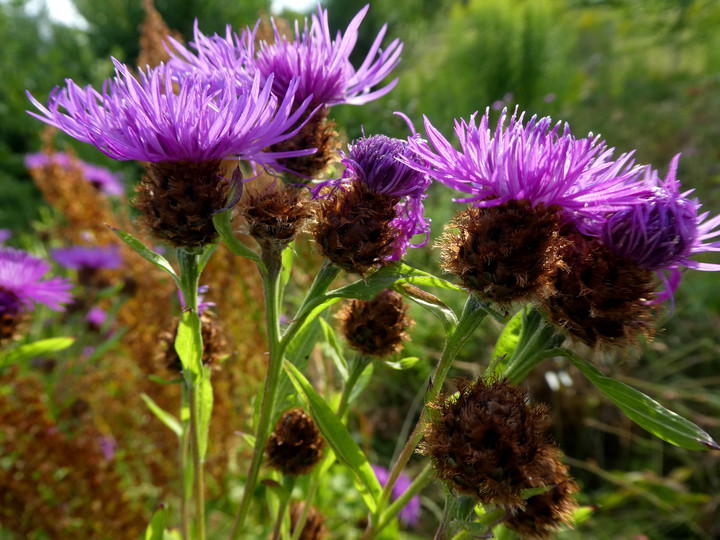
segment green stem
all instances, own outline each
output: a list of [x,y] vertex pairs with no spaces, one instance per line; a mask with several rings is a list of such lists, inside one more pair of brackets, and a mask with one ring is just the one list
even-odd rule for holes
[[200,452],[200,439],[201,435],[198,428],[198,421],[200,414],[197,394],[200,389],[200,384],[194,384],[190,390],[190,420],[192,443],[192,453],[195,476],[196,496],[196,521],[197,539],[202,540],[206,539],[204,481],[204,464]]
[[437,365],[428,390],[425,402],[426,404],[412,433],[391,470],[376,511],[372,516],[364,538],[372,538],[377,527],[379,517],[388,503],[394,486],[400,474],[412,456],[423,435],[423,427],[427,414],[427,404],[433,401],[441,390],[448,372],[455,358],[478,325],[487,315],[485,304],[473,295],[469,295],[455,330],[447,339],[440,361]]
[[344,384],[337,413],[338,418],[342,421],[347,409],[352,392],[356,384],[360,377],[372,360],[373,358],[360,355],[355,358],[350,367],[348,378]]
[[182,433],[180,439],[180,464],[182,473],[181,478],[182,495],[181,502],[181,532],[183,540],[188,540],[190,528],[189,501],[192,491],[186,482],[186,470],[189,466],[190,439],[189,434],[189,425],[187,419],[182,418],[183,412],[188,405],[188,391],[185,385],[182,386],[181,407],[181,417]]
[[293,489],[295,482],[295,477],[289,476],[285,476],[283,480],[284,493],[280,500],[280,504],[278,506],[278,510],[274,529],[272,535],[272,540],[280,540],[285,516],[292,494]]
[[428,463],[413,481],[405,492],[388,507],[386,511],[382,514],[374,534],[379,534],[385,527],[391,523],[412,498],[418,494],[432,479],[432,465]]
[[280,251],[270,248],[263,251],[261,256],[264,267],[260,266],[264,291],[267,330],[269,346],[269,362],[267,375],[264,387],[256,435],[256,439],[243,496],[233,527],[231,538],[235,539],[239,538],[244,526],[258,479],[264,451],[269,434],[273,408],[282,366],[282,352],[279,346],[280,342],[280,334],[278,302],[280,274],[282,267]]

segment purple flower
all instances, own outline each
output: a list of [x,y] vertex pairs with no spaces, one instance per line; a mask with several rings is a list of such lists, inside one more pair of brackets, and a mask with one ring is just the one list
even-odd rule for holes
[[699,262],[689,259],[694,254],[711,251],[720,251],[720,241],[704,242],[720,235],[720,215],[707,220],[709,212],[699,213],[701,205],[696,199],[687,198],[693,190],[680,194],[680,183],[677,179],[678,154],[672,160],[665,180],[660,180],[657,171],[648,166],[645,170],[644,184],[652,191],[640,204],[615,213],[608,217],[600,233],[604,243],[617,254],[634,262],[639,267],[659,272],[670,271],[670,277],[666,284],[666,297],[676,290],[680,281],[680,267],[714,271],[720,270],[720,265]]
[[113,436],[109,435],[100,437],[100,447],[104,457],[108,461],[112,461],[116,454],[117,442]]
[[117,246],[109,246],[105,247],[97,246],[88,247],[84,246],[70,246],[72,247],[55,249],[51,251],[51,255],[59,264],[65,268],[76,270],[91,269],[114,269],[118,268],[122,265],[123,261]]
[[524,125],[524,112],[518,116],[516,110],[507,122],[507,109],[503,111],[494,133],[488,127],[490,111],[487,110],[477,126],[474,114],[468,122],[461,120],[455,122],[455,133],[460,142],[461,150],[456,150],[442,134],[425,117],[425,126],[429,143],[417,138],[410,139],[409,146],[426,164],[418,166],[408,162],[410,166],[429,174],[441,182],[470,196],[458,201],[474,203],[477,207],[497,206],[512,200],[528,200],[533,204],[560,205],[579,228],[584,229],[607,213],[636,204],[648,188],[636,181],[641,172],[640,168],[632,165],[631,154],[623,154],[615,160],[610,160],[614,149],[608,149],[598,137],[574,138],[566,124],[560,133],[561,123],[552,125],[549,117],[539,118],[534,116]]
[[87,323],[93,327],[98,328],[102,327],[105,322],[107,318],[107,313],[101,308],[97,306],[93,306],[87,313],[85,318]]
[[2,244],[12,237],[12,231],[8,229],[0,229],[0,244]]
[[70,282],[63,278],[58,277],[42,280],[42,276],[50,270],[50,264],[23,251],[5,247],[0,247],[0,314],[13,316],[23,311],[32,309],[34,303],[41,303],[56,311],[64,311],[63,305],[71,301],[72,297],[69,291],[71,287]]
[[[406,526],[411,527],[417,523],[420,513],[420,497],[417,495],[412,497],[405,507],[399,512],[399,518]],[[408,476],[401,472],[393,488],[391,497],[393,501],[397,499],[406,492],[412,482]],[[389,478],[389,471],[383,467],[378,465],[372,465],[372,468],[380,484],[384,487]]]
[[25,165],[28,169],[43,168],[55,164],[67,170],[78,168],[83,177],[91,183],[102,192],[110,196],[119,196],[125,194],[125,189],[122,183],[122,175],[101,167],[87,163],[75,157],[63,152],[56,152],[51,154],[40,152],[41,153],[27,154],[25,157]]
[[140,73],[138,81],[126,66],[113,59],[116,71],[115,77],[105,82],[101,93],[89,86],[83,89],[69,79],[65,88],[55,88],[50,95],[48,107],[42,105],[28,93],[29,98],[41,114],[28,111],[32,116],[60,129],[78,140],[95,145],[105,154],[117,160],[136,160],[150,162],[207,162],[234,156],[264,164],[284,155],[262,153],[263,149],[296,134],[297,128],[291,131],[308,104],[302,103],[295,112],[291,112],[297,83],[293,82],[281,102],[271,93],[272,77],[262,83],[258,75],[247,85],[238,85],[226,76],[222,85],[210,85],[203,75],[197,71],[176,73],[163,64]]
[[[392,260],[399,260],[409,247],[422,247],[427,243],[430,231],[429,219],[423,216],[424,207],[422,202],[426,197],[426,191],[431,182],[427,175],[408,166],[408,162],[421,166],[423,162],[412,153],[406,141],[381,135],[375,135],[358,139],[348,146],[348,152],[341,161],[347,166],[341,178],[321,183],[313,191],[315,197],[325,197],[336,189],[353,181],[361,182],[374,192],[399,199],[395,207],[397,216],[390,224],[401,233],[396,242]],[[417,234],[422,234],[426,237],[418,244],[410,244],[410,239]],[[329,186],[331,191],[326,191]]]
[[[205,285],[198,287],[198,296],[197,300],[198,304],[198,315],[202,315],[206,310],[217,305],[213,302],[205,301],[205,297],[209,289],[209,285]],[[178,291],[178,298],[180,302],[181,308],[183,311],[186,309],[186,305],[183,293],[179,288]]]

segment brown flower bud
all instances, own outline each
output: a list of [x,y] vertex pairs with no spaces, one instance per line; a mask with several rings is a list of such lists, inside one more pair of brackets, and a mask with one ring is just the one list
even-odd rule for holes
[[266,445],[267,463],[270,467],[277,469],[283,474],[295,476],[307,473],[316,465],[321,458],[324,442],[317,427],[311,417],[301,409],[292,409],[283,413]]
[[312,231],[322,255],[344,270],[364,275],[387,263],[395,251],[395,243],[399,233],[391,224],[397,215],[395,206],[400,199],[373,191],[360,181],[354,181],[342,189],[338,189],[327,199],[321,201],[316,214],[316,220]]
[[489,208],[472,207],[457,214],[447,227],[445,233],[438,242],[442,252],[442,263],[445,270],[458,276],[463,285],[485,299],[502,304],[528,300],[547,295],[551,290],[552,273],[563,264],[558,252],[565,241],[558,233],[560,218],[557,206],[546,206],[540,203],[533,208],[528,200],[512,201]]
[[134,206],[141,214],[140,223],[151,231],[155,238],[165,241],[176,247],[192,248],[202,246],[213,242],[217,236],[212,219],[213,213],[225,206],[230,184],[219,176],[220,160],[201,163],[187,162],[164,162],[147,164],[147,171],[137,189],[138,194],[134,201]]
[[653,332],[652,323],[656,316],[651,302],[654,297],[655,277],[653,271],[640,268],[630,261],[619,256],[606,247],[596,238],[586,238],[575,231],[567,234],[571,242],[567,243],[562,255],[568,268],[556,270],[554,277],[554,286],[556,293],[541,300],[541,306],[549,320],[563,329],[573,339],[584,343],[591,347],[616,346],[626,346],[635,343],[639,336],[651,337]]
[[[316,507],[311,506],[298,540],[322,540],[327,537],[327,530],[324,525],[325,517],[318,511]],[[293,536],[303,513],[305,506],[303,501],[298,503],[293,503],[290,508],[291,532]]]
[[389,289],[384,289],[375,299],[368,301],[351,299],[338,314],[342,333],[350,346],[362,354],[381,358],[400,351],[402,347],[402,342],[409,339],[407,331],[414,323],[407,315],[408,308],[400,294]]
[[544,406],[527,402],[528,397],[524,390],[505,381],[489,383],[480,379],[474,382],[460,381],[458,396],[441,395],[432,406],[434,410],[420,450],[433,461],[436,476],[450,484],[458,493],[476,498],[485,504],[522,506],[521,491],[531,485],[532,479],[542,477],[547,466],[547,455],[556,451],[549,441],[547,431],[550,421]]

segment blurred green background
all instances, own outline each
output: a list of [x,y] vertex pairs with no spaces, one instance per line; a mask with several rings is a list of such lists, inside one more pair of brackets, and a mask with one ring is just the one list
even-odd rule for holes
[[[710,0],[397,0],[373,3],[364,22],[354,60],[357,66],[382,25],[388,23],[388,36],[405,41],[397,88],[384,98],[362,107],[340,106],[332,110],[340,129],[350,141],[364,132],[406,137],[407,125],[391,113],[403,111],[420,128],[423,114],[449,136],[455,118],[506,106],[568,122],[576,135],[599,134],[621,153],[635,149],[638,162],[651,163],[664,173],[673,155],[683,153],[678,174],[686,189],[692,188],[710,212],[720,213],[720,1]],[[562,534],[568,538],[720,538],[720,458],[712,454],[689,454],[652,439],[627,423],[588,388],[566,384],[563,393],[547,382],[567,367],[552,366],[529,382],[536,395],[554,405],[556,434],[583,488],[582,503],[598,507],[594,517],[577,531]],[[80,27],[63,26],[50,19],[46,10],[28,9],[28,1],[11,0],[0,3],[0,164],[0,228],[28,231],[44,205],[23,166],[23,155],[40,150],[40,123],[27,116],[26,88],[43,103],[51,89],[68,77],[80,84],[98,84],[112,73],[109,54],[131,64],[138,56],[138,28],[144,16],[141,0],[73,0],[84,21]],[[675,300],[674,313],[665,313],[655,343],[623,355],[596,355],[596,362],[613,365],[613,374],[650,393],[670,408],[687,415],[717,438],[720,434],[720,281],[714,273],[688,273]],[[254,22],[259,14],[270,12],[270,1],[156,0],[155,4],[170,28],[190,37],[195,16],[205,33],[222,32],[227,22],[236,27]],[[415,395],[403,377],[389,372],[370,388],[383,408],[399,407],[401,419]],[[458,209],[449,190],[435,186],[427,204],[435,238],[448,218]],[[366,1],[334,0],[327,1],[332,28],[343,29]],[[418,324],[410,353],[429,354],[437,340],[433,325]],[[64,139],[85,160],[125,170],[131,181],[137,170],[111,162],[93,148]],[[475,353],[486,359],[493,335],[480,336],[462,359],[470,374]],[[411,255],[417,264],[435,266],[436,253],[427,248]],[[300,14],[286,10],[282,15],[292,19]],[[395,442],[389,437],[387,454]]]

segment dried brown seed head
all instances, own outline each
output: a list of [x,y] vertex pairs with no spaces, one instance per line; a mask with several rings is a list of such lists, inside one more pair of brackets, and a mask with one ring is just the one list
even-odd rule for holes
[[307,473],[321,460],[324,441],[317,427],[311,417],[301,409],[292,409],[285,412],[278,422],[266,446],[267,465],[278,470],[283,474],[295,476]]
[[[318,511],[316,507],[311,506],[305,523],[299,536],[299,540],[322,540],[327,537],[328,532],[324,525],[325,517]],[[291,532],[293,536],[306,506],[303,501],[298,503],[293,503],[290,508]]]

